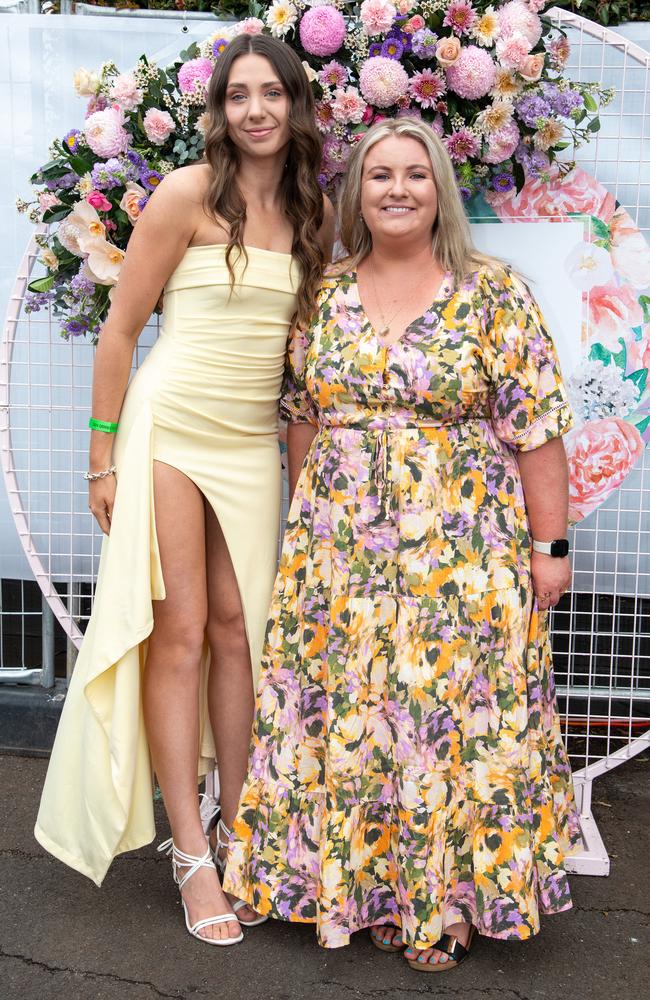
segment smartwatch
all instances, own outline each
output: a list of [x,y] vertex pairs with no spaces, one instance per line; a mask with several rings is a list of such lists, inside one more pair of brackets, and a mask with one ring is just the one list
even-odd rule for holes
[[555,558],[563,558],[569,555],[569,542],[567,538],[553,540],[549,542],[542,542],[533,539],[532,544],[533,551],[543,554],[549,555]]

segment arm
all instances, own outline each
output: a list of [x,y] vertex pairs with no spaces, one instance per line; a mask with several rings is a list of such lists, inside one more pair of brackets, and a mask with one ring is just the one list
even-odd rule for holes
[[287,433],[287,443],[289,490],[289,497],[293,497],[303,464],[312,442],[317,433],[317,427],[313,424],[305,422],[288,424]]
[[[129,377],[134,348],[142,329],[148,320],[167,280],[182,257],[194,233],[194,213],[188,210],[187,196],[188,178],[169,175],[154,194],[133,231],[108,316],[100,337],[95,359],[93,378],[92,415],[97,419],[113,422],[118,421]],[[89,506],[103,531],[109,533],[116,486],[113,476],[89,483]],[[92,430],[90,447],[89,466],[91,473],[110,467],[114,435]],[[196,186],[193,178],[191,182],[195,192]]]
[[[519,451],[517,455],[532,537],[539,541],[548,541],[566,537],[568,517],[568,468],[564,446],[561,438],[555,438],[530,451]],[[531,556],[531,571],[533,588],[541,610],[555,605],[572,581],[569,558],[558,558],[534,552]]]

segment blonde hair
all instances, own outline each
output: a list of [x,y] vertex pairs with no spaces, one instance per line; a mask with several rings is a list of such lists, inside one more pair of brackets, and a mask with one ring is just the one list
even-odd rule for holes
[[503,267],[502,261],[481,253],[472,244],[470,229],[458,188],[451,160],[443,143],[429,125],[419,119],[404,117],[383,121],[371,127],[352,150],[339,203],[340,237],[348,256],[337,265],[337,270],[354,269],[372,250],[372,235],[361,215],[361,194],[363,167],[367,153],[379,142],[390,136],[413,138],[422,144],[430,159],[437,192],[438,208],[432,231],[432,255],[445,271],[452,273],[457,284],[483,265]]

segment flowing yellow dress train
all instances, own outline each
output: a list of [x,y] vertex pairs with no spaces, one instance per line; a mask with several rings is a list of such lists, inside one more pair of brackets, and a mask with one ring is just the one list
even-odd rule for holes
[[[152,841],[155,835],[152,804],[152,772],[141,703],[141,677],[153,621],[152,601],[164,599],[165,593],[156,537],[152,482],[153,461],[161,461],[180,470],[198,486],[218,517],[232,560],[241,597],[256,683],[276,565],[281,489],[280,461],[277,437],[278,405],[289,324],[295,309],[299,265],[289,255],[247,247],[248,263],[235,261],[237,282],[231,295],[224,246],[190,246],[166,285],[161,336],[127,389],[114,448],[118,484],[110,537],[104,540],[94,609],[73,675],[53,749],[34,836],[46,850],[100,885],[114,856]],[[214,745],[206,708],[205,687],[209,657],[206,646],[203,667],[199,777],[213,767]]]

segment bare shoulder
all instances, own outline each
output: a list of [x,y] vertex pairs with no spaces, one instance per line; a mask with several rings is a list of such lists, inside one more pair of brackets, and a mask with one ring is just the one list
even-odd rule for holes
[[[164,198],[167,204],[177,201],[187,204],[193,204],[197,206],[201,206],[210,182],[211,174],[211,169],[209,165],[204,163],[198,163],[178,168],[165,177],[155,192],[157,196],[164,193]],[[160,202],[163,198],[158,198]]]

